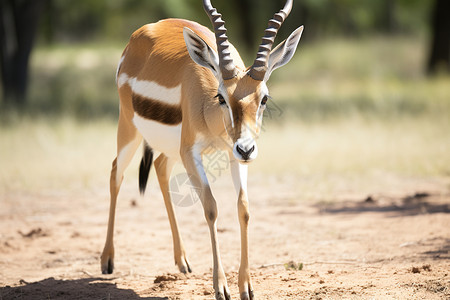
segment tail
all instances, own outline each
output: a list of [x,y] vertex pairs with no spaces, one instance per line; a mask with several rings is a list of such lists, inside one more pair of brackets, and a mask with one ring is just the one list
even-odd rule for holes
[[146,188],[147,183],[150,170],[153,160],[153,151],[151,147],[145,142],[144,143],[144,150],[142,159],[140,164],[139,173],[139,188],[141,195],[144,195]]

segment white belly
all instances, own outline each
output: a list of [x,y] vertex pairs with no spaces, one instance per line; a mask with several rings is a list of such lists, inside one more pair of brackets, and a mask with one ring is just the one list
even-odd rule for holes
[[167,156],[176,160],[180,160],[180,152],[181,130],[181,123],[175,126],[166,125],[161,123],[143,118],[135,113],[133,120],[136,127],[151,148],[159,152],[163,153]]

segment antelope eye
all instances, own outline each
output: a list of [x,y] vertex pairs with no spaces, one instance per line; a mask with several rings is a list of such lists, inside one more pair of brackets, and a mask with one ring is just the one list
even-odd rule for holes
[[217,98],[218,98],[220,105],[222,105],[226,104],[226,102],[224,98],[221,94],[218,94],[214,97]]
[[266,105],[267,102],[269,98],[268,96],[264,96],[262,100],[261,101],[261,106]]

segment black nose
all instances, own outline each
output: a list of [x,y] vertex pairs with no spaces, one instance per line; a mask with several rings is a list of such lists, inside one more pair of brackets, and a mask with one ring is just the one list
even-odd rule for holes
[[248,151],[244,151],[238,144],[236,147],[237,152],[241,155],[244,160],[248,160],[252,152],[254,151],[255,147],[256,146],[252,146]]

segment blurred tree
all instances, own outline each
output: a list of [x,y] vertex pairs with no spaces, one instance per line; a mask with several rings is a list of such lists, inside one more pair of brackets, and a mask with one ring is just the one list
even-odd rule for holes
[[[144,24],[155,22],[160,19],[174,17],[193,20],[211,28],[211,24],[203,10],[201,0],[153,0],[149,1],[135,0],[79,0],[75,1],[59,0],[0,0],[0,11],[1,67],[4,99],[17,103],[24,103],[27,82],[28,60],[37,28],[41,34],[41,43],[118,42],[125,44],[132,32]],[[280,30],[275,44],[287,37],[291,31],[301,25],[305,25],[306,29],[303,39],[326,39],[336,36],[362,37],[375,34],[398,34],[415,36],[428,33],[427,20],[431,7],[435,3],[432,31],[435,35],[429,62],[429,70],[435,70],[435,66],[446,61],[448,66],[449,46],[448,15],[450,0],[427,1],[419,0],[299,0],[295,2],[290,16]],[[245,60],[250,64],[256,52],[269,19],[284,6],[286,0],[213,0],[213,3],[223,15],[229,31],[230,40],[238,49]],[[36,25],[41,14],[45,18],[40,26]]]
[[[125,41],[132,32],[144,24],[154,22],[160,19],[173,17],[193,20],[210,27],[210,23],[203,9],[201,0],[154,0],[150,1],[134,0],[79,0],[75,1],[59,0],[51,0],[51,14],[51,22],[40,29],[45,33],[44,37],[55,42],[76,42],[89,40],[104,41]],[[284,38],[295,28],[302,24],[306,26],[305,38],[322,38],[326,36],[365,36],[369,34],[413,34],[426,32],[426,19],[433,1],[413,0],[303,0],[295,2],[290,16],[279,32],[280,39]],[[286,0],[213,0],[213,4],[223,15],[232,42],[254,52],[259,43],[269,19],[284,6]],[[8,2],[12,0],[2,0]]]
[[[223,14],[227,21],[227,27],[230,31],[229,37],[233,40],[237,40],[236,46],[244,46],[239,50],[249,53],[253,57],[256,53],[270,18],[271,18],[284,7],[286,0],[259,1],[260,0],[229,0],[226,6],[219,6],[219,11]],[[286,35],[302,24],[302,18],[299,18],[299,14],[300,6],[294,6],[290,16],[280,30],[278,36],[283,39],[287,37]],[[218,6],[220,2],[216,1]]]
[[396,21],[397,23],[396,16],[396,11],[397,5],[395,0],[383,0],[383,4],[381,6],[382,13],[380,22],[383,29],[386,33],[390,34],[394,32],[395,32],[397,26]]
[[[193,20],[211,28],[209,20],[203,10],[201,0],[154,0],[150,1],[134,0],[79,0],[75,1],[59,0],[51,0],[51,22],[46,21],[46,27],[41,27],[45,34],[46,39],[56,42],[76,42],[89,40],[104,41],[126,41],[132,32],[144,24],[154,22],[160,19],[173,17]],[[281,41],[294,29],[303,23],[307,29],[304,38],[323,38],[327,36],[365,36],[369,34],[413,34],[426,31],[426,17],[432,2],[420,0],[304,0],[295,2],[290,16],[278,34]],[[242,51],[247,50],[253,55],[257,48],[269,19],[284,6],[286,0],[214,0],[213,4],[223,15],[229,34],[230,40]]]
[[21,106],[25,103],[28,74],[28,62],[36,32],[38,21],[46,0],[2,0],[0,4],[0,40],[1,44],[0,51],[1,73],[4,101]]
[[450,0],[436,0],[431,21],[432,21],[432,38],[430,55],[428,63],[428,74],[434,74],[441,71],[450,72],[450,19],[449,15],[450,11]]
[[252,15],[252,5],[251,0],[243,0],[241,1],[232,1],[236,3],[236,14],[240,16],[237,18],[241,21],[239,25],[240,25],[241,29],[241,37],[245,44],[246,50],[249,51],[251,46],[255,40],[253,27],[251,15]]

